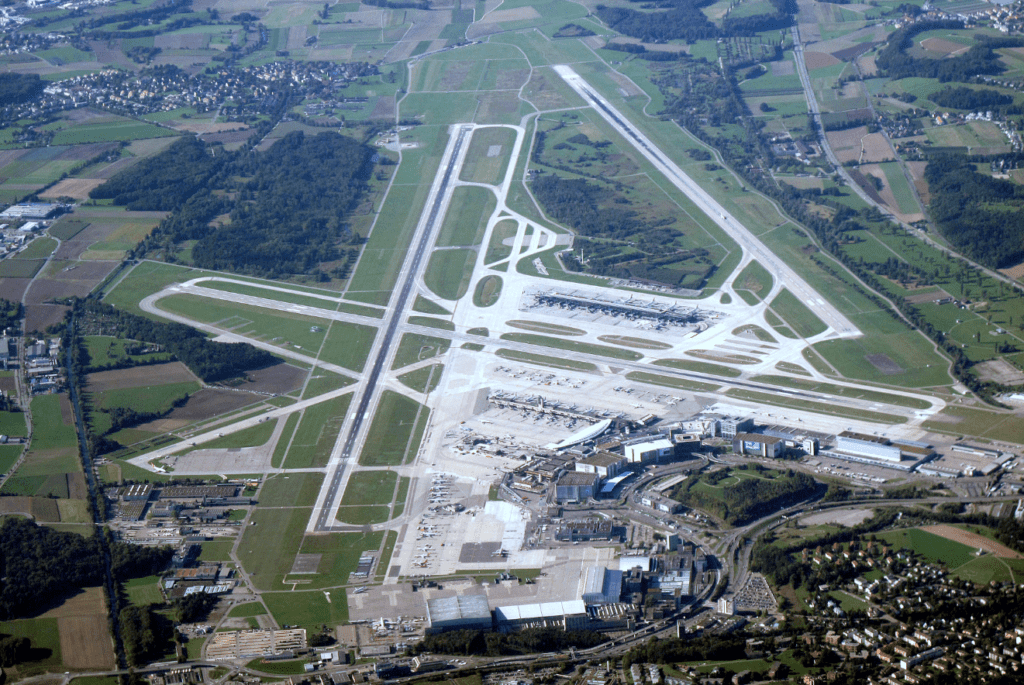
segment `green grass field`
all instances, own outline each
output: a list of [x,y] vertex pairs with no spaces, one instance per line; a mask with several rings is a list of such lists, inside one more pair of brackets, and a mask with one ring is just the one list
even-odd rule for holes
[[277,590],[281,588],[283,579],[290,571],[301,544],[304,531],[312,512],[311,508],[300,507],[277,509],[257,507],[250,518],[252,524],[244,529],[237,556],[258,589],[265,590]]
[[150,604],[159,604],[164,601],[158,585],[160,578],[154,575],[130,580],[124,583],[124,588],[130,602],[135,605],[140,606],[147,606]]
[[405,333],[402,337],[395,355],[392,369],[398,369],[422,360],[438,356],[447,352],[451,344],[450,339],[411,333]]
[[360,506],[384,504],[392,504],[398,479],[397,473],[389,470],[373,470],[371,471],[358,471],[351,474],[341,502],[341,506]]
[[455,331],[455,324],[450,321],[447,321],[430,317],[420,316],[410,316],[408,319],[408,323],[415,325],[419,325],[442,330]]
[[837,395],[854,399],[864,399],[882,403],[919,409],[927,409],[932,405],[926,401],[878,391],[840,386],[833,384],[773,375],[752,376],[752,380],[774,385]]
[[511,320],[506,322],[509,326],[537,333],[542,333],[551,335],[568,336],[582,336],[587,332],[577,328],[544,322],[539,322],[523,320]]
[[450,203],[436,241],[436,247],[467,247],[479,245],[483,237],[487,222],[496,207],[496,199],[493,193],[484,188],[472,186],[459,186],[454,189]]
[[230,552],[234,544],[234,539],[220,539],[201,542],[200,561],[214,561],[231,562]]
[[884,424],[900,424],[908,422],[906,417],[865,410],[858,409],[841,405],[803,400],[785,396],[734,388],[727,390],[725,394],[731,397],[777,406],[795,409],[800,409],[817,413],[846,418],[856,419]]
[[418,450],[422,436],[429,418],[430,410],[417,402],[390,390],[385,390],[382,396],[369,430],[358,463],[366,466],[389,465],[401,465],[414,457]]
[[[295,625],[319,632],[321,624],[334,625],[348,621],[347,599],[344,590],[330,590],[330,602],[322,591],[306,592],[278,592],[264,593],[263,598],[275,619],[280,624]],[[283,673],[283,671],[270,671],[268,664],[250,664],[251,667],[268,672]],[[294,663],[298,664],[298,670],[287,673],[302,673],[302,661],[297,662],[274,662],[274,666]]]
[[7,636],[28,638],[31,642],[31,647],[37,650],[41,660],[17,664],[19,677],[37,675],[48,671],[55,672],[63,669],[57,618],[35,618],[0,622],[0,632]]
[[73,449],[77,448],[77,439],[73,425],[65,424],[61,414],[60,403],[62,395],[41,395],[33,398],[31,404],[33,427],[33,436],[29,449],[38,450]]
[[597,372],[597,366],[589,362],[578,361],[544,355],[522,352],[516,350],[512,350],[501,348],[494,353],[499,357],[513,361],[525,362],[553,368],[592,372]]
[[449,300],[458,300],[466,294],[470,278],[476,257],[476,251],[465,249],[436,250],[432,253],[423,279],[428,288],[440,297]]
[[26,421],[25,414],[21,412],[14,412],[0,411],[0,435],[6,435],[10,437],[26,437],[28,434],[28,429]]
[[671,359],[661,359],[653,362],[654,365],[720,376],[734,378],[738,377],[743,373],[736,369],[707,362],[693,360]]
[[878,537],[883,539],[897,549],[905,548],[919,554],[928,562],[941,564],[952,570],[964,565],[976,557],[976,550],[968,546],[917,528],[912,528],[879,533]]
[[235,606],[228,612],[228,616],[234,618],[239,618],[260,616],[266,614],[266,610],[262,604],[258,602],[248,602],[250,603],[239,604]]
[[713,392],[717,391],[722,387],[717,385],[684,379],[642,372],[633,371],[628,373],[626,377],[631,380],[651,384],[685,390],[695,392]]
[[[751,305],[755,304],[766,296],[771,291],[773,284],[773,279],[770,273],[756,261],[751,261],[736,278],[734,286],[740,296]],[[752,295],[754,299],[748,300],[747,295]]]
[[769,306],[786,322],[795,333],[804,338],[808,338],[826,331],[826,325],[789,291],[784,289],[775,298]]
[[629,350],[590,343],[582,342],[526,333],[507,333],[501,335],[501,339],[537,345],[564,350],[619,359],[635,361],[643,358],[642,354]]
[[347,414],[352,395],[347,394],[306,408],[293,437],[285,459],[285,468],[305,468],[326,466],[340,430]]
[[440,382],[445,368],[444,364],[432,364],[398,376],[398,380],[411,389],[421,393],[429,393],[436,389]]
[[354,371],[362,371],[377,332],[377,328],[358,324],[339,322],[333,322],[330,326],[325,340],[320,350],[319,359],[324,362],[333,363]]
[[473,302],[475,306],[482,307],[489,307],[496,303],[500,298],[503,282],[500,276],[491,274],[479,280],[474,291]]
[[460,176],[462,181],[497,184],[503,180],[510,158],[515,139],[515,130],[503,127],[477,129],[474,133]]
[[[197,446],[195,449],[229,449],[260,446],[266,444],[271,437],[279,419],[272,419],[251,427],[232,433],[228,434]],[[184,452],[194,451],[190,449]]]
[[89,358],[89,369],[94,371],[116,366],[129,359],[137,363],[150,363],[160,361],[170,361],[174,356],[166,352],[156,352],[144,354],[128,355],[126,351],[126,345],[141,344],[134,341],[106,336],[87,336],[84,338]]
[[507,240],[515,236],[518,230],[518,225],[516,221],[510,219],[506,219],[499,222],[494,226],[484,260],[484,264],[492,264],[496,262],[509,257],[512,251],[512,247],[503,244],[503,241]]
[[304,574],[290,577],[289,580],[298,580],[307,581],[304,586],[315,588],[331,588],[348,583],[350,574],[356,570],[360,556],[365,552],[374,553],[379,549],[383,538],[383,532],[371,533],[335,533],[328,535],[307,536],[303,541],[299,551],[304,554],[321,554],[321,559],[315,575]]
[[314,505],[324,477],[323,473],[292,473],[274,475],[265,481],[259,494],[259,506],[264,507],[298,506],[302,507]]

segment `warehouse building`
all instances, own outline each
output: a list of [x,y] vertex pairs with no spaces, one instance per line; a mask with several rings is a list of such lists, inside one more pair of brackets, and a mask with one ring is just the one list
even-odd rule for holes
[[573,472],[569,472],[560,477],[556,483],[556,502],[583,502],[596,496],[600,483],[601,477],[596,474]]
[[495,609],[495,618],[498,630],[502,632],[509,632],[530,628],[557,628],[569,631],[586,629],[589,622],[585,603],[581,600],[572,600],[499,607]]
[[629,463],[648,463],[669,458],[675,455],[675,450],[673,442],[665,438],[659,438],[659,439],[627,444],[624,448],[625,455]]
[[837,436],[837,450],[853,456],[898,463],[902,457],[900,447],[892,444],[888,439],[869,435],[844,431]]
[[428,621],[427,632],[431,634],[443,632],[450,630],[471,629],[492,629],[493,622],[486,595],[460,595],[452,597],[431,599],[427,600],[427,617]]
[[576,472],[591,474],[597,474],[603,480],[616,477],[626,468],[626,459],[622,456],[607,452],[601,451],[576,462],[575,467]]
[[584,580],[584,587],[582,595],[583,602],[588,605],[619,603],[622,592],[622,571],[609,569],[599,566],[588,567]]

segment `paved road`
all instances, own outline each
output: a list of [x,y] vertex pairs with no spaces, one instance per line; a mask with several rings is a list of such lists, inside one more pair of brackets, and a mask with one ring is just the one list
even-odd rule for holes
[[840,337],[854,337],[862,334],[851,321],[824,299],[800,276],[791,268],[780,260],[770,249],[739,222],[642,133],[629,123],[627,118],[615,108],[568,65],[556,65],[554,70],[605,119],[700,209],[737,242],[745,252],[749,254],[773,275],[777,283],[781,283],[804,303]]

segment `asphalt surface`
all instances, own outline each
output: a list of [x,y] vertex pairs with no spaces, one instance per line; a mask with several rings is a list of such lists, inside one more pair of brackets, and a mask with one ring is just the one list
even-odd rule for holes
[[[365,383],[340,453],[342,463],[352,457],[364,422],[369,418],[371,406],[377,397],[377,388],[393,343],[409,303],[423,259],[435,239],[439,221],[443,216],[447,189],[451,182],[453,174],[458,165],[459,154],[467,136],[472,131],[472,127],[459,127],[456,139],[439,184],[435,186],[427,220],[414,251],[403,270],[405,276],[397,296],[390,308],[388,319],[369,372],[365,377]],[[328,532],[338,526],[333,525],[334,505],[339,493],[345,470],[342,464],[330,476],[330,486],[327,490],[327,495],[316,518],[315,531]]]
[[854,337],[862,334],[852,322],[822,297],[801,277],[791,268],[776,257],[774,253],[738,221],[643,134],[568,65],[558,65],[554,68],[559,75],[640,152],[700,209],[738,243],[743,250],[749,254],[773,275],[777,282],[783,285],[841,337]]

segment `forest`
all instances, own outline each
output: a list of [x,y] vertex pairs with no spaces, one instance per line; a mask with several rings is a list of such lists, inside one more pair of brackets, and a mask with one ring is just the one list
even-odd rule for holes
[[[783,29],[793,24],[793,16],[797,11],[796,0],[768,0],[775,10],[771,13],[736,18],[726,17],[720,31],[708,18],[701,9],[713,4],[714,0],[660,0],[655,3],[643,2],[642,10],[656,9],[661,11],[642,11],[621,7],[596,6],[598,17],[617,32],[639,39],[644,42],[661,43],[671,40],[682,39],[689,43],[699,40],[719,37],[752,36],[760,32]],[[643,0],[629,0],[634,3]]]
[[949,86],[928,96],[930,100],[942,107],[966,110],[986,110],[1012,104],[1014,99],[1012,96],[1003,94],[993,89],[981,89],[977,90],[962,86],[955,88]]
[[183,324],[160,322],[119,310],[109,305],[91,299],[76,301],[82,316],[97,321],[101,320],[106,327],[115,331],[117,336],[157,344],[174,355],[205,382],[214,382],[237,376],[245,371],[269,366],[278,362],[276,357],[247,343],[221,343],[210,340],[201,332]]
[[628,672],[631,664],[638,663],[673,664],[696,661],[725,661],[745,658],[746,639],[740,636],[724,635],[709,635],[694,639],[688,638],[653,639],[645,643],[640,644],[630,650],[624,657],[623,669]]
[[458,630],[427,636],[414,647],[416,653],[437,653],[467,656],[476,655],[496,656],[528,654],[566,649],[570,647],[585,649],[605,642],[606,638],[593,631],[568,631],[552,628],[532,628],[512,633],[501,633],[478,630]]
[[664,42],[675,39],[682,39],[688,42],[715,37],[720,33],[717,28],[700,9],[714,3],[714,0],[663,0],[657,3],[657,7],[664,11],[648,12],[626,8],[597,5],[597,15],[606,25],[618,32],[648,42]]
[[0,329],[10,329],[14,331],[20,330],[21,325],[21,321],[24,317],[24,307],[20,302],[12,301],[6,299],[0,298]]
[[1,72],[0,77],[0,102],[4,105],[14,105],[26,102],[40,95],[46,84],[38,74],[20,74],[12,72]]
[[[645,280],[673,287],[700,289],[714,266],[704,250],[682,249],[674,244],[685,234],[673,226],[677,221],[673,216],[649,221],[630,207],[631,201],[613,187],[586,179],[567,179],[554,174],[542,174],[535,177],[530,188],[549,216],[572,229],[578,234],[573,243],[574,251],[563,256],[564,262],[569,269],[616,278]],[[542,162],[542,139],[538,133],[539,146],[534,157]],[[581,144],[576,136],[568,140]]]
[[[689,477],[677,486],[670,496],[689,507],[706,511],[722,519],[731,525],[742,525],[814,495],[824,493],[825,487],[806,474],[789,470],[773,477],[765,468],[755,465],[744,468],[728,469]],[[733,477],[733,471],[751,471],[756,477]],[[730,477],[739,481],[726,487],[716,485]]]
[[1004,268],[1024,261],[1024,194],[1024,188],[1010,181],[996,178],[979,172],[968,156],[953,154],[941,154],[930,157],[925,173],[931,195],[930,214],[945,238],[968,257],[992,268]]
[[916,22],[893,33],[885,47],[876,58],[876,64],[889,78],[896,79],[908,77],[937,78],[940,82],[969,81],[979,75],[1000,74],[1005,68],[994,49],[998,48],[1022,46],[1024,40],[1018,37],[992,38],[978,35],[974,37],[978,42],[961,55],[939,59],[911,57],[906,51],[913,45],[915,36],[926,31],[963,28],[963,23],[954,19]]
[[[324,265],[345,257],[344,241],[357,245],[362,239],[351,234],[346,220],[363,194],[372,169],[372,148],[332,131],[310,136],[297,131],[288,134],[263,153],[246,146],[235,152],[225,152],[221,146],[207,145],[192,136],[182,138],[162,153],[120,173],[89,193],[93,199],[109,199],[132,210],[152,210],[172,212],[135,251],[140,254],[162,251],[171,262],[178,246],[185,241],[196,241],[192,251],[192,263],[198,267],[271,277],[316,273]],[[327,271],[319,271],[320,279],[328,279]]]
[[[100,541],[95,537],[87,538],[75,533],[60,532],[22,518],[6,518],[0,528],[0,621],[35,616],[59,604],[85,587],[101,584],[104,578],[104,561]],[[111,541],[114,577],[120,580],[146,576],[165,567],[173,551],[169,548],[148,548]]]

